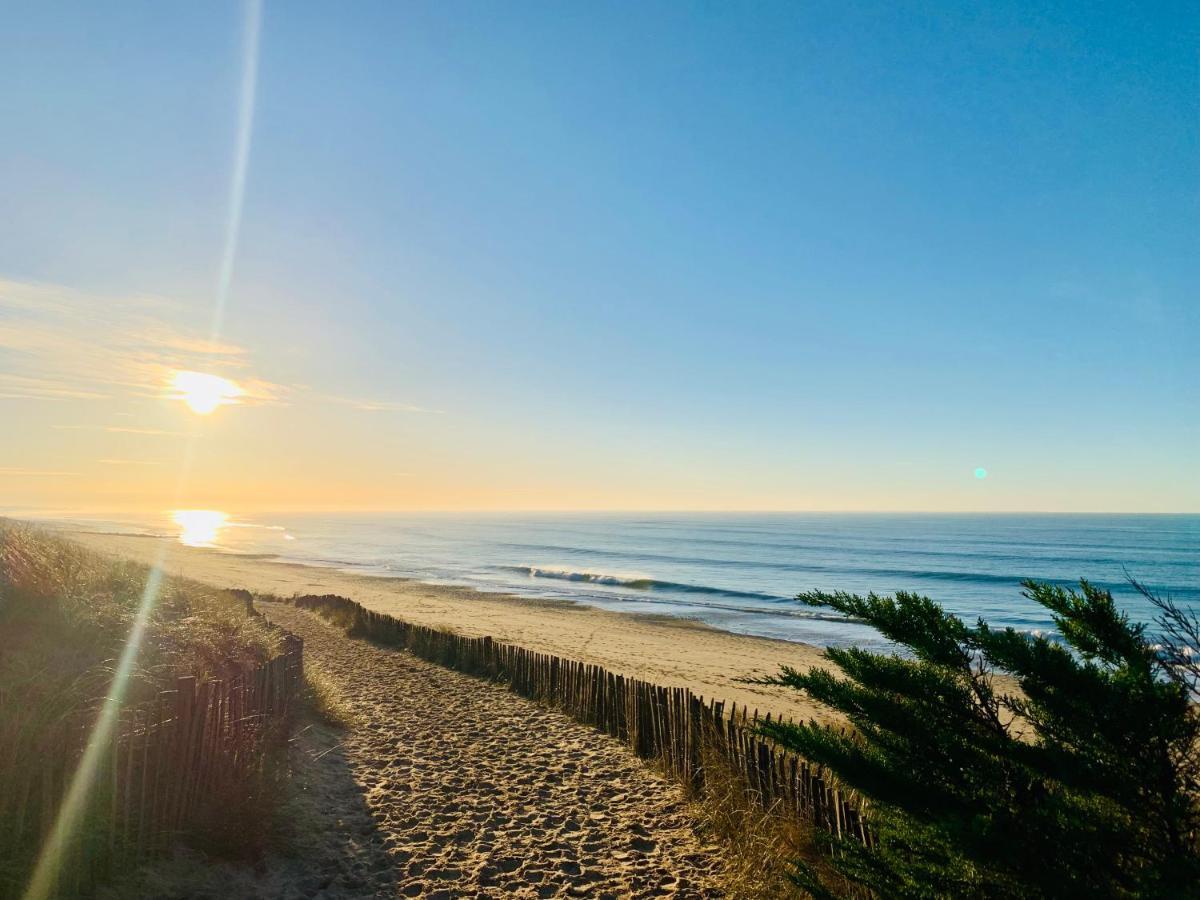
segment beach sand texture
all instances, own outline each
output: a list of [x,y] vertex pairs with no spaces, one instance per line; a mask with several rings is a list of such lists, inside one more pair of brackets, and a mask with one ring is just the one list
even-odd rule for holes
[[564,601],[540,600],[477,592],[468,588],[429,585],[407,579],[374,577],[184,546],[172,540],[137,536],[81,533],[72,536],[93,549],[150,563],[162,558],[167,572],[227,588],[236,586],[257,593],[291,596],[295,594],[340,594],[373,609],[421,625],[450,629],[469,636],[487,636],[533,650],[600,665],[618,673],[667,686],[687,687],[697,694],[797,719],[831,721],[831,714],[792,690],[743,684],[737,679],[776,673],[785,664],[802,670],[820,661],[820,649],[811,645],[731,634],[686,619],[611,612]]
[[534,704],[498,686],[394,651],[352,640],[312,614],[280,604],[262,604],[266,616],[306,640],[306,653],[338,681],[361,722],[344,739],[345,757],[361,790],[375,830],[369,836],[389,864],[373,874],[375,891],[410,896],[458,895],[506,897],[605,896],[713,896],[718,892],[719,852],[700,845],[679,787],[657,775],[619,744],[555,711]]
[[109,900],[146,896],[166,898],[354,898],[375,897],[470,898],[645,897],[703,898],[720,896],[721,849],[702,843],[680,786],[655,773],[623,746],[595,730],[494,684],[356,639],[310,613],[282,603],[261,603],[259,609],[273,622],[304,638],[306,664],[319,666],[335,684],[358,721],[341,733],[319,723],[306,727],[292,744],[292,784],[278,825],[286,852],[274,851],[258,866],[176,860],[151,864],[105,893]]

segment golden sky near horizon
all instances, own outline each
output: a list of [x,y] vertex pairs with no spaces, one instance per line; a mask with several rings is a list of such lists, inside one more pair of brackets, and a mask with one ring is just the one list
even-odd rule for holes
[[469,411],[423,407],[415,400],[427,387],[415,384],[410,392],[347,396],[322,381],[323,366],[308,366],[306,382],[281,378],[260,363],[263,353],[237,343],[206,340],[186,306],[166,299],[100,297],[50,285],[0,281],[0,407],[11,426],[0,454],[0,506],[7,510],[150,511],[186,507],[247,511],[279,509],[724,509],[1147,510],[1145,481],[1126,493],[1116,484],[1098,501],[1079,486],[1031,479],[1023,490],[983,492],[996,486],[961,472],[933,491],[937,462],[911,457],[873,471],[858,461],[796,447],[791,461],[751,433],[727,435],[725,444],[690,445],[685,436],[658,429],[619,429],[620,422],[557,428],[552,420],[520,421],[479,408]]

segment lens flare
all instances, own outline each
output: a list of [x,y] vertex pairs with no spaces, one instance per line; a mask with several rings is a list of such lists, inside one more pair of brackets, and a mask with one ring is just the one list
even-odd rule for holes
[[74,772],[51,829],[42,847],[23,900],[48,900],[59,895],[57,888],[61,867],[72,839],[85,815],[94,790],[98,770],[113,742],[114,732],[118,727],[120,711],[150,618],[156,603],[163,576],[164,552],[160,550],[156,563],[150,568],[136,615],[117,664],[107,697],[103,700],[82,756]]
[[[110,687],[39,855],[25,893],[25,900],[46,900],[57,895],[58,877],[68,848],[74,840],[96,786],[98,770],[119,726],[120,712],[161,587],[167,544],[162,542],[155,563],[150,567],[138,608],[116,666]],[[216,341],[221,332],[239,235],[254,116],[262,8],[262,0],[248,0],[243,31],[243,52],[233,176],[231,182],[227,225],[212,319],[211,338]],[[205,373],[177,371],[170,382],[176,398],[183,400],[195,413],[206,416],[222,405],[235,403],[245,392],[233,381]],[[228,517],[217,511],[178,510],[184,517],[175,519],[182,529],[181,541],[198,546],[212,543]],[[188,443],[177,490],[181,497],[190,472],[195,443],[194,433]]]
[[211,338],[215,341],[221,333],[237,252],[253,132],[262,12],[262,0],[251,0],[247,3],[243,37],[242,60],[233,174],[231,181],[224,244],[219,268],[217,288],[212,317]]
[[976,479],[982,480],[987,478],[988,474],[987,468],[979,467],[974,470],[974,475]]

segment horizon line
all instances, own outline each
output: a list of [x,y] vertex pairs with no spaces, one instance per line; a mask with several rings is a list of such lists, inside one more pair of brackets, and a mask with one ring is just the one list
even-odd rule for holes
[[[266,507],[244,507],[251,514],[306,513],[339,514],[492,514],[627,515],[632,514],[647,515],[903,515],[1088,516],[1200,516],[1200,510],[1037,510],[924,509],[738,508],[637,508],[565,508],[545,507],[539,508],[453,507],[431,508],[393,507]],[[102,515],[106,514],[145,515],[170,512],[175,509],[219,509],[221,505],[202,504],[149,509],[109,508],[81,509],[15,507],[12,511],[0,508],[0,516],[18,518],[24,515]]]

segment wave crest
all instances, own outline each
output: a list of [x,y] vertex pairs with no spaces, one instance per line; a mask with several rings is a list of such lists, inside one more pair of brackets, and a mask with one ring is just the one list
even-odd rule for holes
[[[639,602],[694,608],[698,605],[710,610],[720,610],[748,615],[840,622],[857,622],[861,620],[833,611],[828,612],[806,608],[793,608],[795,599],[759,592],[744,591],[666,581],[635,575],[619,575],[534,566],[500,566],[499,569],[534,577],[602,585],[636,590],[648,593],[662,592],[668,596],[637,598]],[[679,593],[726,599],[725,604],[716,599],[686,601],[669,595]],[[614,599],[631,601],[636,598],[618,595]],[[738,604],[736,600],[749,601]]]
[[697,593],[772,601],[791,599],[767,593],[726,589],[710,586],[665,581],[642,576],[630,575],[626,576],[565,569],[546,568],[538,566],[513,566],[506,569],[533,577],[588,583],[645,591],[666,590],[678,592]]

